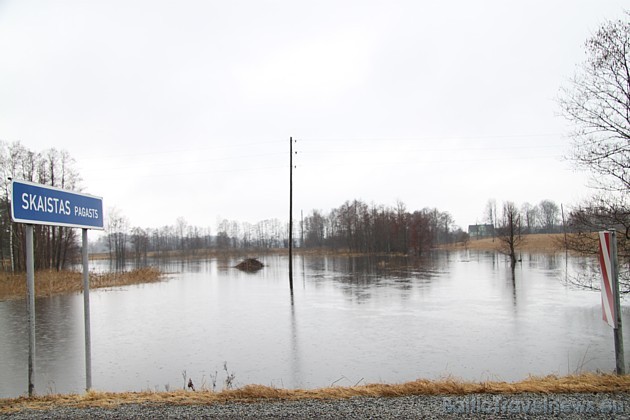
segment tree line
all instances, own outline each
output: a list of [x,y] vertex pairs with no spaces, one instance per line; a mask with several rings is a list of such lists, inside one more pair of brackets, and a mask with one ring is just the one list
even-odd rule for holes
[[205,229],[188,225],[184,218],[180,217],[175,225],[167,225],[157,228],[151,228],[131,227],[127,218],[117,208],[109,208],[105,228],[105,236],[101,237],[97,243],[96,252],[106,252],[116,268],[123,268],[127,262],[132,262],[136,265],[142,266],[147,265],[149,256],[161,259],[169,257],[175,252],[193,256],[202,250],[213,248],[216,241],[210,234],[210,228]]
[[489,199],[484,212],[483,222],[498,229],[504,224],[504,218],[506,211],[506,205],[508,205],[510,213],[518,213],[518,217],[520,226],[520,233],[524,234],[533,233],[558,233],[563,232],[566,228],[566,221],[562,205],[558,206],[553,200],[546,199],[537,204],[532,204],[528,202],[523,203],[520,207],[515,203],[510,201],[504,202],[501,209],[497,209],[497,202],[493,199]]
[[[26,266],[25,245],[25,225],[11,222],[10,183],[13,178],[65,189],[78,191],[80,178],[73,159],[68,152],[53,148],[40,152],[35,152],[23,146],[20,142],[8,143],[0,141],[0,160],[2,192],[0,194],[0,267],[5,271],[24,271]],[[61,270],[76,258],[79,249],[77,232],[73,228],[35,225],[34,230],[34,264],[36,269],[50,269]]]
[[[293,245],[298,248],[369,253],[411,253],[420,255],[438,244],[463,240],[467,234],[454,224],[453,219],[449,213],[427,208],[417,211],[409,212],[402,201],[391,207],[367,203],[355,199],[327,212],[315,210],[305,217],[294,220],[294,230]],[[146,262],[149,256],[164,257],[178,253],[183,256],[194,256],[207,249],[220,250],[263,250],[289,248],[288,223],[277,219],[268,219],[253,223],[222,219],[217,221],[216,234],[212,236],[210,227],[202,228],[188,224],[184,218],[179,217],[174,225],[153,228],[130,227],[127,218],[115,209],[109,209],[106,234],[101,240],[101,247],[107,250],[111,259],[121,266],[130,260],[139,265]]]
[[418,256],[437,245],[464,240],[467,234],[454,224],[453,218],[449,213],[433,208],[425,208],[421,210],[408,211],[404,203],[399,201],[393,206],[370,204],[356,199],[345,203],[327,213],[315,210],[301,222],[302,240],[304,248],[344,249],[352,252],[375,253],[409,253]]
[[[321,248],[359,252],[412,253],[419,256],[436,245],[463,239],[466,234],[455,225],[451,214],[433,208],[411,211],[400,201],[394,206],[371,204],[355,199],[327,212],[315,210],[305,217],[294,221],[294,246],[308,249]],[[275,218],[252,223],[223,219],[218,221],[215,236],[210,228],[189,225],[184,218],[179,218],[174,225],[157,228],[132,227],[125,216],[118,210],[109,208],[104,237],[100,240],[102,247],[119,267],[131,260],[138,264],[146,263],[149,256],[165,257],[175,252],[193,256],[206,249],[263,249],[286,248],[289,243],[287,222]],[[19,142],[10,143],[0,142],[0,163],[2,170],[0,205],[0,264],[3,271],[25,271],[25,226],[11,222],[10,182],[13,178],[80,192],[80,178],[73,159],[68,152],[52,148],[39,152],[28,149]],[[34,229],[34,248],[35,268],[61,270],[79,259],[79,236],[74,228],[36,225]]]
[[[293,245],[298,248],[365,253],[397,253],[419,256],[438,245],[469,240],[468,234],[458,227],[449,213],[433,208],[409,211],[401,200],[392,206],[364,202],[358,198],[327,211],[313,210],[305,216],[294,219]],[[155,228],[132,227],[125,216],[118,209],[109,209],[106,224],[105,236],[101,238],[101,250],[107,252],[116,265],[123,267],[128,261],[140,265],[147,264],[149,256],[164,258],[176,253],[186,256],[195,256],[206,250],[254,249],[259,250],[288,248],[288,223],[275,218],[252,223],[223,219],[218,220],[214,236],[211,228],[190,225],[182,216],[174,224]],[[624,235],[627,231],[627,211],[623,204],[605,200],[595,201],[576,207],[567,214],[566,223],[562,222],[561,208],[551,200],[544,200],[535,205],[525,203],[519,207],[512,202],[504,202],[499,212],[495,200],[489,200],[484,211],[484,220],[501,241],[514,262],[516,249],[522,240],[522,235],[529,233],[571,232],[568,242],[569,248],[583,252],[592,252],[596,247],[588,233],[606,226],[617,226]],[[0,158],[3,174],[0,202],[0,259],[4,271],[25,269],[25,226],[10,222],[10,178],[17,178],[52,186],[79,191],[80,178],[74,166],[74,161],[67,152],[54,149],[37,152],[28,149],[18,142],[11,144],[0,142]],[[62,269],[79,258],[79,238],[75,229],[62,227],[34,226],[35,264],[37,269]],[[621,236],[620,253],[623,261],[629,257],[625,243],[627,235]]]

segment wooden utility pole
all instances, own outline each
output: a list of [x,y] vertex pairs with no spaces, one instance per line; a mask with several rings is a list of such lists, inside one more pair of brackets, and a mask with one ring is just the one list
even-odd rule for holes
[[289,265],[289,282],[291,293],[293,292],[293,261],[292,250],[293,242],[292,244],[293,234],[292,229],[293,225],[292,218],[293,194],[293,183],[292,179],[293,167],[292,159],[293,155],[292,144],[293,146],[293,140],[290,136],[290,183],[289,206]]

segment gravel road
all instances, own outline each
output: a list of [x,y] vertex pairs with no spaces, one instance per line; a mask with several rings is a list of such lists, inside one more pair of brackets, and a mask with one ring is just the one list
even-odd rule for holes
[[232,403],[205,405],[122,405],[115,408],[75,408],[59,407],[47,410],[25,410],[17,413],[0,416],[7,419],[142,419],[156,418],[177,419],[356,419],[475,418],[539,418],[554,417],[579,419],[588,418],[611,418],[630,419],[630,393],[603,394],[514,394],[510,395],[474,394],[463,396],[414,396],[390,398],[368,398],[360,397],[338,400],[269,401],[250,403]]

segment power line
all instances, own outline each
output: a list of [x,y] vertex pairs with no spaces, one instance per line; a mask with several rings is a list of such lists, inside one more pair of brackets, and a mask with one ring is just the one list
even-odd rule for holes
[[[447,164],[468,163],[480,162],[503,161],[528,160],[541,159],[555,159],[559,160],[564,157],[560,155],[539,155],[535,156],[516,156],[508,157],[457,159],[430,159],[407,161],[370,162],[370,167],[383,167],[409,165]],[[350,166],[348,162],[336,163],[305,163],[300,165],[301,168],[326,167],[332,168],[339,167],[349,168]],[[362,165],[365,163],[358,162]]]
[[324,137],[302,138],[299,140],[306,142],[355,142],[360,141],[383,142],[407,142],[430,141],[465,140],[482,140],[499,139],[522,138],[542,138],[546,137],[563,138],[567,138],[566,133],[535,133],[533,134],[503,134],[479,136],[439,136],[407,137]]
[[249,155],[228,156],[217,158],[207,158],[191,160],[171,160],[167,162],[161,161],[144,161],[140,163],[138,161],[134,161],[126,165],[107,166],[107,171],[122,170],[130,168],[160,166],[165,166],[163,165],[173,166],[185,164],[206,164],[214,162],[218,162],[235,160],[241,161],[248,159],[255,159],[272,156],[278,156],[284,153],[277,152],[272,153],[265,153]]
[[218,140],[214,139],[208,141],[217,142],[230,142],[230,145],[222,144],[210,147],[198,148],[176,149],[145,151],[141,152],[104,155],[79,155],[73,158],[78,160],[79,158],[87,160],[94,159],[125,158],[123,157],[134,158],[142,156],[169,155],[177,153],[201,153],[206,151],[210,153],[215,152],[218,150],[233,149],[241,149],[244,147],[256,146],[285,142],[276,140],[272,141],[265,141],[245,143],[238,143],[228,139]]
[[[195,176],[213,174],[234,173],[253,172],[286,169],[286,165],[280,166],[256,167],[249,167],[219,170],[197,170],[189,172],[165,171],[158,173],[134,175],[134,178],[162,178],[166,177],[170,178],[179,177],[191,177]],[[108,179],[120,179],[129,178],[129,173],[123,173],[117,174],[116,172],[110,173],[109,171],[105,174],[91,177],[91,180]]]
[[[565,147],[565,145],[542,145],[538,146],[526,145],[520,146],[503,146],[481,147],[463,147],[443,148],[424,148],[402,149],[394,149],[390,147],[387,152],[401,153],[418,152],[428,153],[429,152],[446,152],[450,153],[456,151],[486,151],[495,150],[499,151],[504,150],[517,150],[548,149],[554,149],[560,147]],[[307,149],[307,153],[312,154],[323,154],[335,152],[338,153],[367,153],[384,152],[374,149],[328,149],[324,150],[320,149],[316,150],[311,150]]]

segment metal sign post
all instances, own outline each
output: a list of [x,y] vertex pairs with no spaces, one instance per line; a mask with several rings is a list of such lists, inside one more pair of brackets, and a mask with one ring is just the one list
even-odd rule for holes
[[85,334],[86,390],[90,390],[92,385],[91,368],[91,346],[90,323],[88,250],[87,229],[104,229],[102,198],[25,181],[12,180],[11,207],[11,214],[13,222],[26,223],[26,247],[27,303],[29,330],[28,379],[29,383],[28,390],[29,396],[33,396],[35,391],[35,297],[34,272],[33,224],[82,228],[82,250]]
[[85,354],[86,376],[86,390],[90,390],[92,386],[91,367],[91,344],[90,311],[89,286],[89,270],[88,247],[88,230],[84,228],[82,231],[82,254],[83,276],[84,304],[84,315],[85,337]]
[[27,287],[27,309],[28,315],[29,337],[28,368],[28,391],[29,397],[33,396],[34,392],[35,362],[35,298],[34,275],[34,261],[33,238],[33,225],[26,225],[26,265]]
[[599,250],[600,262],[602,273],[601,291],[602,301],[602,318],[613,328],[614,334],[616,369],[616,373],[620,375],[625,375],[625,366],[623,344],[622,323],[618,276],[618,264],[616,232],[613,228],[612,230],[599,232]]

